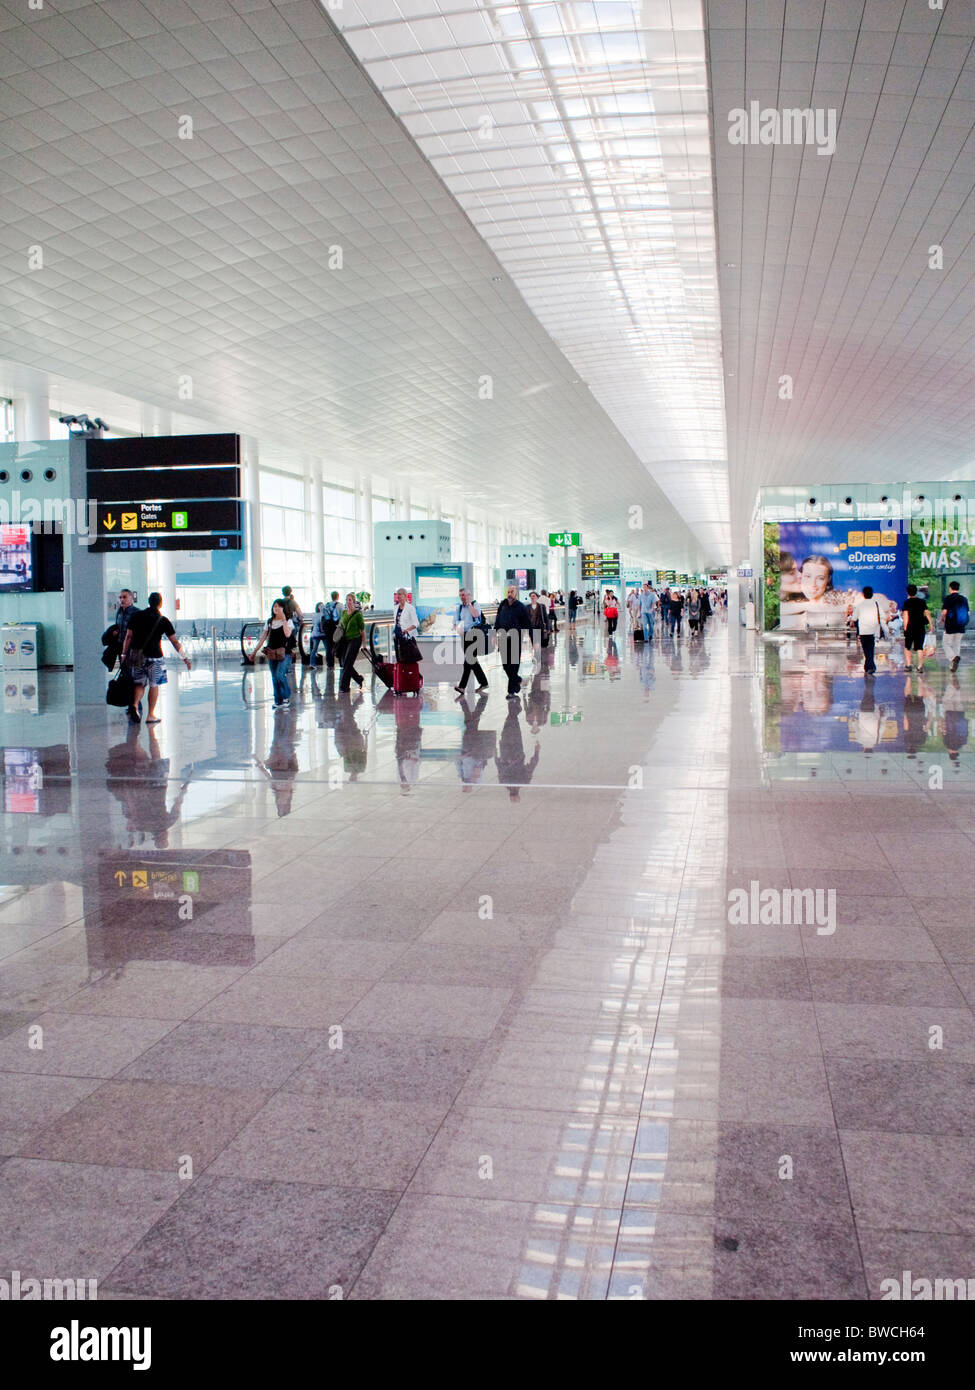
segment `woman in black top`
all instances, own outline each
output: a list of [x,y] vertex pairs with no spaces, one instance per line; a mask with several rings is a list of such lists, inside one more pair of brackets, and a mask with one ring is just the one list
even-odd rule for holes
[[906,660],[906,669],[912,669],[911,654],[915,650],[918,654],[917,671],[922,671],[925,658],[924,641],[926,631],[933,631],[932,619],[924,598],[919,597],[916,584],[909,584],[902,614],[904,633]]

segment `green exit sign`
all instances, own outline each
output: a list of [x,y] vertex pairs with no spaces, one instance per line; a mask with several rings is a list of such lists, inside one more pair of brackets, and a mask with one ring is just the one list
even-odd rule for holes
[[580,543],[580,533],[565,531],[560,532],[549,533],[549,547],[577,547]]

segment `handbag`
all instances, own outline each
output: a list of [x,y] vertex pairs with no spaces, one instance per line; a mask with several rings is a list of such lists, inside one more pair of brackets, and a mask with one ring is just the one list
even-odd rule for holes
[[401,635],[397,644],[397,660],[404,664],[419,664],[422,660],[422,655],[415,638],[410,635]]
[[287,654],[286,648],[265,648],[265,656],[269,661],[276,662],[284,659]]
[[129,708],[133,705],[134,693],[134,683],[128,668],[123,666],[115,677],[108,684],[106,691],[106,703],[112,706],[120,708]]

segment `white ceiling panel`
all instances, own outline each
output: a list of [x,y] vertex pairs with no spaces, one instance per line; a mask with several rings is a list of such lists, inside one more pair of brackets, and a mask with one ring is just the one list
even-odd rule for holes
[[[297,468],[312,454],[341,477],[361,470],[407,481],[420,477],[445,500],[477,494],[482,505],[543,530],[571,525],[596,547],[623,548],[661,565],[696,569],[705,551],[573,365],[547,334],[499,261],[360,69],[317,0],[171,0],[157,13],[137,3],[69,5],[34,13],[18,0],[0,0],[9,75],[28,73],[32,83],[0,83],[0,180],[5,194],[0,212],[0,390],[45,380],[58,397],[73,381],[168,412],[182,422],[242,430]],[[626,210],[605,190],[609,169],[598,171],[597,217],[579,222],[580,252],[585,254],[599,224],[622,246]],[[520,170],[516,159],[474,170],[491,187]],[[28,247],[43,247],[43,269],[28,270]],[[193,116],[193,139],[179,140],[178,118]],[[178,396],[183,376],[193,377],[192,403]],[[643,530],[626,526],[634,506],[643,508]],[[373,15],[404,16],[396,6],[372,4]],[[635,296],[638,285],[624,274],[619,292]],[[555,225],[543,206],[535,214],[542,229]],[[340,270],[328,261],[335,245],[343,250]],[[522,177],[521,190],[534,203],[534,185]]]
[[703,17],[700,4],[533,0],[500,5],[471,0],[400,5],[401,18],[380,19],[371,0],[346,0],[333,16],[375,83],[511,276],[520,292],[715,563],[730,559],[721,356]]
[[[732,515],[736,558],[743,556],[755,495],[761,485],[886,482],[894,478],[953,477],[975,465],[975,141],[968,92],[955,86],[963,69],[974,72],[975,5],[950,0],[943,12],[897,0],[829,0],[827,5],[715,3],[707,5],[713,109],[718,241]],[[756,99],[763,107],[808,106],[813,94],[837,111],[837,150],[829,157],[812,149],[729,144],[727,113]],[[795,72],[791,19],[821,9],[801,57],[816,57],[812,74]],[[944,245],[944,268],[930,269],[927,255],[932,244]],[[751,65],[753,51],[767,57],[781,39],[782,59]],[[792,378],[792,399],[780,399],[780,379]]]

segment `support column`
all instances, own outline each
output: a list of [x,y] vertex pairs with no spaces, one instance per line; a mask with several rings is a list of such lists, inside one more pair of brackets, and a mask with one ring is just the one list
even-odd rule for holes
[[260,513],[259,474],[259,457],[257,440],[245,437],[242,441],[242,494],[245,505],[245,538],[250,606],[252,614],[259,619],[263,614],[262,589],[262,537]]
[[[372,477],[366,477],[362,482],[361,503],[363,526],[362,540],[365,557],[365,578],[364,587],[375,597],[374,546]],[[361,498],[357,492],[357,508]]]
[[16,443],[51,439],[50,420],[50,399],[46,393],[36,392],[26,392],[14,398],[14,435]]
[[[321,459],[312,458],[310,472],[311,504],[309,512],[312,530],[311,537],[312,569],[317,592],[312,596],[314,602],[327,601],[325,567],[325,523],[323,493],[323,472]],[[313,611],[313,604],[309,604],[309,612]]]

